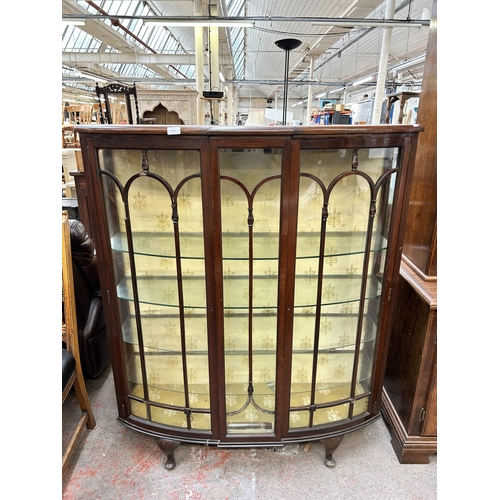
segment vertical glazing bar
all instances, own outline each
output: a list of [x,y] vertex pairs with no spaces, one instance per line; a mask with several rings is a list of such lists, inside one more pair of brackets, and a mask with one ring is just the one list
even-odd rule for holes
[[[351,383],[351,398],[355,398],[355,392],[359,361],[364,315],[364,309],[366,298],[366,289],[368,277],[368,269],[370,258],[370,254],[371,242],[373,230],[374,214],[369,217],[370,218],[367,231],[363,267],[360,294],[360,303],[358,315],[358,319],[356,336],[355,351],[353,365],[353,371]],[[352,414],[354,407],[354,401],[352,401],[349,410],[349,418],[352,418]],[[375,204],[376,200],[371,203]]]
[[[142,328],[141,313],[139,303],[139,299],[137,279],[137,274],[135,264],[135,258],[132,231],[130,223],[130,215],[128,202],[126,201],[128,196],[128,188],[124,192],[123,200],[125,212],[125,223],[129,257],[131,271],[131,275],[135,314],[139,348],[139,354],[142,378],[143,386],[144,399],[149,402],[149,391],[146,367],[144,355],[145,350],[144,345]],[[147,414],[147,419],[151,420],[150,408],[149,404],[146,404]]]
[[186,337],[185,330],[185,321],[184,300],[182,274],[182,269],[180,243],[179,228],[178,222],[179,218],[177,208],[177,204],[176,200],[177,196],[177,191],[172,201],[172,219],[174,226],[174,235],[176,259],[177,280],[179,307],[180,334],[181,348],[181,354],[183,370],[184,393],[185,403],[185,410],[187,426],[187,430],[191,429],[191,411],[189,405],[189,385],[187,371]]
[[253,210],[253,198],[249,199],[248,215],[249,237],[249,314],[249,339],[248,343],[249,357],[249,379],[248,394],[252,395],[254,390],[253,387],[253,296],[254,292],[253,281],[253,225],[254,221]]
[[315,402],[316,384],[318,357],[319,340],[321,319],[321,307],[322,289],[324,265],[324,253],[326,237],[326,226],[328,218],[328,203],[325,192],[322,210],[322,217],[320,233],[320,245],[319,252],[318,275],[317,294],[316,303],[316,312],[314,332],[314,342],[312,367],[311,390],[311,402],[309,420],[309,427],[312,427]]
[[359,298],[360,296],[360,302],[358,314],[355,349],[350,394],[351,398],[351,402],[349,406],[349,420],[353,415],[355,394],[361,345],[361,341],[364,318],[364,310],[366,298],[366,291],[370,258],[371,254],[371,245],[373,230],[374,220],[376,212],[376,197],[374,194],[373,185],[372,190],[371,202],[369,218],[367,228],[363,263],[361,284]]

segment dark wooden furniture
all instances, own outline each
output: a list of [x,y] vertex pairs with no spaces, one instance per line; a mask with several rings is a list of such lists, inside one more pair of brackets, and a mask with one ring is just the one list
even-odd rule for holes
[[424,132],[419,136],[403,249],[403,264],[400,271],[402,279],[393,296],[397,313],[390,328],[391,334],[382,402],[382,412],[391,430],[393,447],[401,463],[427,463],[429,455],[437,452],[437,118],[436,114],[437,102],[437,46],[436,2],[434,2],[432,13],[423,83],[419,108],[418,120],[424,127]]
[[401,268],[401,279],[395,293],[395,307],[394,320],[391,326],[391,336],[382,403],[382,412],[391,429],[393,447],[401,463],[427,463],[429,455],[437,452],[437,281],[425,282],[403,261]]
[[[119,96],[121,98],[125,100],[127,115],[127,123],[132,124],[140,124],[139,110],[136,87],[134,82],[133,86],[127,86],[122,84],[112,83],[102,87],[96,84],[96,93],[99,105],[99,115],[101,124],[113,124],[110,98]],[[132,110],[132,96],[134,101],[134,114]],[[103,111],[102,101],[104,98],[105,108]]]
[[[127,124],[155,124],[156,118],[152,116],[141,118],[139,112],[139,106],[135,82],[132,86],[127,86],[122,84],[112,83],[103,87],[96,84],[96,92],[98,100],[99,115],[99,122],[102,124],[117,124],[117,118],[113,119],[114,114],[120,115],[122,113],[113,113],[114,104],[109,101],[111,97],[121,96],[125,100],[127,119]],[[133,98],[135,114],[132,110],[132,96]],[[102,100],[104,98],[104,110]]]
[[95,245],[82,222],[72,218],[69,222],[73,271],[74,296],[77,316],[77,335],[79,346],[80,362],[84,379],[98,378],[104,370],[110,363],[109,348],[98,269],[98,257],[95,251]]
[[92,220],[90,214],[91,209],[89,206],[87,188],[85,179],[85,175],[82,168],[82,171],[73,171],[69,174],[74,178],[75,184],[76,198],[78,206],[79,217],[78,218],[84,225],[90,237],[94,240],[94,236],[95,230],[92,226]]
[[344,435],[378,420],[392,305],[391,295],[397,284],[410,179],[420,126],[253,127],[80,126],[89,211],[98,253],[120,422],[155,437],[167,457],[166,468],[175,467],[174,450],[180,441],[227,446],[281,446],[290,441],[322,440],[326,448],[326,466],[334,466],[332,454]]
[[62,473],[66,470],[77,447],[81,436],[85,427],[92,430],[95,426],[95,419],[86,388],[81,366],[78,339],[77,315],[73,276],[73,270],[70,237],[69,219],[66,211],[62,211],[62,334],[62,404],[65,401],[71,389],[75,391],[82,415],[71,433],[70,439],[63,451],[62,464]]

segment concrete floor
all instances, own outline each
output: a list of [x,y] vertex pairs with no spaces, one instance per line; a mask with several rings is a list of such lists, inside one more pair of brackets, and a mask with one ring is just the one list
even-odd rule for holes
[[[306,451],[305,444],[290,444],[279,450],[256,448],[226,449],[203,445],[181,444],[175,453],[176,469],[170,470],[164,469],[165,457],[151,437],[130,429],[118,423],[112,371],[108,368],[99,379],[86,381],[96,420],[96,427],[92,430],[85,430],[77,450],[63,478],[62,499],[120,500],[152,498],[174,500],[255,500],[343,499],[348,500],[431,500],[437,498],[437,455],[432,455],[428,465],[400,465],[390,442],[390,435],[384,421],[380,419],[366,428],[347,434],[334,454],[336,468],[329,468],[324,465],[325,449],[321,443],[314,441]],[[80,410],[75,396],[70,395],[63,406],[63,446],[68,437],[68,433]]]

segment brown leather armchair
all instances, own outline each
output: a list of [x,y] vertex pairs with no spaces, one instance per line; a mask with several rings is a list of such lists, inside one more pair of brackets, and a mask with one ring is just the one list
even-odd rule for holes
[[110,358],[106,326],[101,294],[101,290],[94,243],[88,234],[84,225],[79,220],[71,219],[69,222],[73,269],[73,273],[80,356],[83,374],[85,378],[97,378],[110,363]]

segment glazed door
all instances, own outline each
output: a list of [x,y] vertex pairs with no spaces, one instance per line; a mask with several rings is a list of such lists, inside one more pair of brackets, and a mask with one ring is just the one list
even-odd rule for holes
[[209,328],[206,264],[214,259],[205,246],[204,220],[211,217],[206,208],[210,197],[202,194],[202,155],[207,151],[200,148],[200,140],[184,143],[180,141],[160,149],[158,139],[146,149],[132,148],[132,138],[127,144],[131,148],[97,149],[98,170],[105,210],[114,284],[110,293],[115,296],[120,332],[119,348],[125,381],[122,388],[126,398],[121,417],[132,422],[140,418],[141,425],[153,431],[157,428],[169,428],[180,434],[185,431],[193,435],[212,437],[212,403],[209,370]]
[[384,273],[394,197],[399,170],[398,148],[335,148],[331,142],[329,148],[307,147],[304,141],[300,155],[300,172],[298,202],[296,209],[296,238],[294,271],[295,279],[293,290],[293,315],[287,329],[294,332],[288,344],[291,353],[288,426],[288,436],[303,435],[322,426],[350,426],[353,422],[374,417],[374,408],[370,404],[373,392],[373,372],[377,361],[374,357],[377,340]]
[[216,161],[219,169],[218,196],[220,200],[222,259],[221,279],[222,283],[220,334],[223,341],[224,356],[219,359],[223,364],[224,384],[220,396],[225,417],[221,418],[221,434],[227,442],[236,439],[241,443],[241,434],[246,435],[246,440],[276,440],[280,389],[278,385],[282,377],[278,361],[283,355],[279,348],[279,329],[283,298],[279,293],[285,242],[283,238],[284,223],[283,200],[286,190],[285,159],[289,154],[289,141],[259,138],[258,145],[246,138],[235,148],[233,144],[225,146],[223,141],[216,141]]

